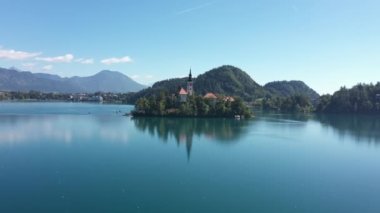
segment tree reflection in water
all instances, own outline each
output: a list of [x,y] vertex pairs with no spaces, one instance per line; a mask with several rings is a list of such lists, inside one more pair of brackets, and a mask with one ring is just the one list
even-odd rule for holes
[[304,125],[309,121],[315,121],[321,124],[327,128],[332,128],[337,135],[341,137],[346,136],[352,137],[355,141],[359,142],[363,142],[380,144],[380,115],[374,115],[358,114],[354,115],[348,114],[272,114],[268,114],[262,113],[257,118],[265,121],[282,122],[296,121],[300,122]]
[[327,125],[334,128],[339,136],[350,136],[354,138],[358,142],[366,142],[371,143],[373,142],[377,144],[380,143],[380,115],[358,115],[336,114],[320,114],[315,116],[315,119],[322,124]]
[[249,124],[249,120],[239,120],[219,118],[169,118],[147,117],[139,117],[135,118],[132,118],[136,128],[144,132],[148,132],[151,136],[156,136],[166,143],[170,137],[174,137],[177,143],[177,144],[184,143],[186,144],[188,158],[190,158],[192,144],[194,136],[202,136],[215,139],[216,142],[227,144],[237,142],[240,137],[245,133],[247,128],[243,128]]

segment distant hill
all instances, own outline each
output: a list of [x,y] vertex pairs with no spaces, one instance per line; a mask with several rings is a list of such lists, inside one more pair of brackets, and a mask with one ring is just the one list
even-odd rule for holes
[[[194,79],[194,89],[196,94],[203,95],[208,92],[212,92],[217,94],[221,94],[235,96],[239,96],[246,100],[250,100],[262,97],[267,93],[264,88],[255,82],[247,73],[236,67],[228,65],[225,65],[211,70],[204,73],[195,78]],[[186,88],[187,77],[182,78],[175,78],[167,80],[157,82],[150,87],[143,90],[135,94],[132,101],[136,100],[141,97],[154,95],[158,95],[162,92],[170,94],[176,94],[179,90],[180,86]]]
[[283,97],[288,97],[296,95],[303,95],[307,97],[312,101],[316,101],[319,97],[320,95],[302,81],[276,81],[268,83],[263,87],[267,90],[267,91],[274,95],[280,96]]
[[72,84],[77,85],[84,91],[89,92],[95,92],[99,91],[106,92],[136,92],[144,88],[144,86],[134,81],[127,76],[119,72],[113,71],[109,71],[105,70],[98,73],[92,76],[86,77],[73,77],[66,80]]
[[228,65],[223,65],[225,66],[218,67],[198,76],[194,83],[194,87],[198,93],[204,94],[208,92],[212,92],[218,94],[222,94],[241,97],[246,100],[249,100],[257,98],[262,97],[267,93],[264,88],[254,81],[247,73],[236,67]]
[[138,83],[122,73],[113,71],[102,71],[92,76],[86,77],[79,77],[63,78],[57,75],[53,75],[44,73],[34,73],[22,71],[18,71],[14,69],[10,69],[0,68],[0,91],[27,91],[34,90],[42,92],[60,92],[64,93],[79,92],[87,92],[91,93],[100,91],[103,92],[113,92],[117,93],[136,92],[146,87]]

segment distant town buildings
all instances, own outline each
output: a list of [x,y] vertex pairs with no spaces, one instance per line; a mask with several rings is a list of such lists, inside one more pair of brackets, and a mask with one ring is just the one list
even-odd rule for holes
[[92,95],[84,93],[77,93],[79,94],[74,94],[70,95],[70,101],[79,102],[95,102],[102,103],[104,99],[103,98],[101,95]]

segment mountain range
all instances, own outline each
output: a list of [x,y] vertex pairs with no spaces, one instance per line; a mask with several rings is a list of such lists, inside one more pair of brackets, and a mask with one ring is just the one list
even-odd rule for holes
[[90,93],[99,92],[110,92],[117,93],[136,92],[147,87],[136,82],[127,76],[119,72],[104,70],[92,76],[84,77],[77,77],[63,78],[57,75],[53,75],[44,73],[33,73],[25,71],[20,71],[13,69],[0,68],[0,91],[28,91],[33,90],[43,92],[77,93],[82,92]]
[[[107,92],[120,93],[135,92],[129,96],[132,103],[140,97],[148,97],[154,95],[158,95],[163,92],[169,94],[176,94],[180,87],[186,88],[187,77],[170,79],[156,82],[151,87],[147,87],[136,82],[127,76],[119,72],[104,70],[92,76],[63,78],[57,75],[42,73],[34,73],[10,69],[0,68],[0,91],[28,91],[33,90],[43,92],[55,92],[68,93],[85,92],[89,93],[100,92]],[[232,96],[238,96],[247,101],[251,101],[258,98],[269,97],[287,97],[295,95],[303,95],[314,101],[319,98],[319,94],[301,81],[276,81],[268,83],[263,86],[254,81],[247,73],[239,68],[229,65],[225,65],[210,70],[194,78],[194,88],[197,94],[204,94],[208,92]]]

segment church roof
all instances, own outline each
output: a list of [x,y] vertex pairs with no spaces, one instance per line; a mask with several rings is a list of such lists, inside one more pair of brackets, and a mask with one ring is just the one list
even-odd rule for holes
[[187,95],[188,93],[185,89],[181,88],[181,90],[179,92],[180,95]]
[[209,99],[217,99],[217,96],[214,94],[210,92],[208,93],[204,96],[204,98]]

